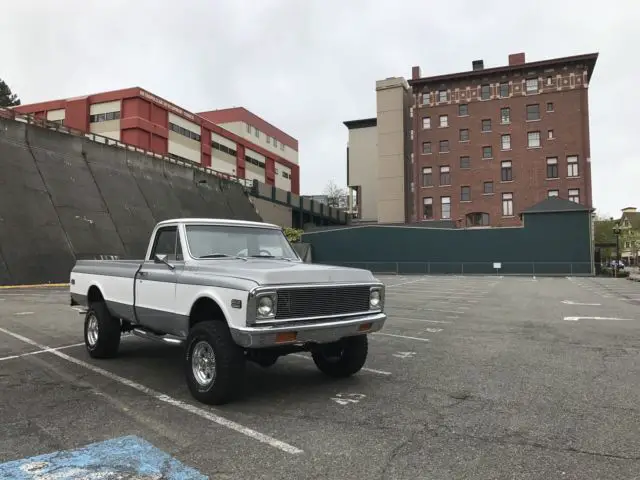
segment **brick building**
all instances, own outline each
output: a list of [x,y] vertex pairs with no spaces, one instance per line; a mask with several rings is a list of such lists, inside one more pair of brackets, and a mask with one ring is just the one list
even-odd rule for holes
[[[409,110],[410,121],[405,123],[404,131],[411,140],[410,153],[404,181],[404,190],[394,197],[398,203],[407,197],[411,205],[404,209],[404,216],[383,221],[410,222],[453,220],[461,227],[482,226],[514,226],[520,224],[519,212],[551,196],[558,196],[592,208],[588,96],[588,87],[598,54],[589,54],[526,63],[524,53],[509,55],[508,65],[485,69],[482,60],[474,61],[470,71],[422,78],[420,67],[413,67],[407,90],[412,98]],[[358,160],[358,152],[349,151],[350,188],[360,192],[359,178],[353,178],[354,162]],[[386,191],[386,181],[378,171],[375,184],[370,181],[369,195],[378,196],[378,191]],[[388,136],[377,132],[377,150],[389,152]],[[381,125],[381,113],[391,109],[378,106],[377,128]],[[396,114],[395,124],[401,126],[403,116]]]
[[298,141],[244,108],[235,108],[210,111],[194,114],[138,87],[72,98],[18,106],[13,109],[19,113],[29,114],[65,125],[70,128],[103,136],[156,153],[170,156],[174,158],[197,163],[225,174],[259,181],[299,195]]

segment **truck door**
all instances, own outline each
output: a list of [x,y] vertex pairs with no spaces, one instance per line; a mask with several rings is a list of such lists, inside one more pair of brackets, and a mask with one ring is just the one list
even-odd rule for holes
[[[182,252],[180,237],[177,226],[169,226],[158,229],[150,255],[145,260],[135,280],[135,308],[137,317],[140,324],[161,333],[177,334],[178,325],[175,319],[176,291],[177,277],[184,268],[184,258]],[[167,263],[156,260],[156,255],[165,257]]]

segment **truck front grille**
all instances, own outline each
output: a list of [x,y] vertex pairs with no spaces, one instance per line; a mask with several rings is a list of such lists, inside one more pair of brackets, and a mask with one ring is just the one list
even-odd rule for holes
[[369,311],[370,286],[336,286],[334,287],[304,287],[292,289],[282,289],[277,292],[277,304],[276,319],[288,319],[306,317],[320,317],[365,312]]

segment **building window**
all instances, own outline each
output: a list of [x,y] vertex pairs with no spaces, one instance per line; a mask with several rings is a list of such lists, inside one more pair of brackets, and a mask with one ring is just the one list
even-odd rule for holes
[[259,138],[260,136],[260,131],[258,129],[254,127],[254,131],[255,137]]
[[548,198],[557,197],[559,196],[559,191],[557,190],[549,190],[548,193]]
[[467,214],[466,218],[467,226],[471,227],[478,226],[489,226],[489,214],[485,213],[477,212]]
[[98,114],[90,115],[90,123],[95,123],[115,120],[119,120],[121,117],[121,111],[115,111],[113,112],[104,113]]
[[445,153],[449,152],[449,141],[447,140],[441,140],[439,143],[439,152],[441,153]]
[[273,143],[274,147],[277,147],[278,145],[278,140],[274,138],[273,139]]
[[428,187],[432,186],[432,167],[423,167],[422,170],[422,186],[424,187]]
[[547,76],[546,79],[546,84],[549,86],[551,86],[553,80],[551,76]]
[[540,118],[540,113],[539,104],[533,104],[531,105],[527,105],[526,108],[526,117],[527,121],[539,120]]
[[423,218],[424,220],[433,219],[433,198],[431,197],[426,197],[424,198],[423,199]]
[[578,177],[579,175],[578,161],[578,157],[576,156],[568,156],[567,159],[567,176],[570,177]]
[[579,193],[579,189],[569,189],[569,201],[575,202],[576,203],[580,203]]
[[501,98],[505,98],[509,96],[509,84],[506,82],[502,82],[504,83],[500,83],[499,90],[499,95]]
[[514,180],[513,179],[512,166],[512,162],[510,161],[502,161],[501,164],[501,181],[505,182]]
[[471,201],[471,190],[470,186],[461,186],[461,201]]
[[248,133],[251,133],[252,128],[250,124],[246,124],[246,129]]
[[218,143],[219,142],[212,141],[211,145],[213,149],[226,153],[233,156],[235,158],[237,154],[237,150]]
[[546,111],[549,112],[553,112],[554,110],[554,106],[553,102],[547,102],[546,107]]
[[546,172],[546,177],[549,178],[557,178],[559,177],[558,166],[558,162],[556,157],[549,157],[551,158],[547,158],[546,163],[547,167]]
[[451,180],[450,167],[448,166],[441,166],[440,169],[440,185],[451,185]]
[[431,127],[430,117],[423,117],[422,122],[422,128],[425,129],[430,129]]
[[481,86],[481,98],[482,100],[486,100],[490,99],[490,85],[486,84]]
[[464,142],[469,141],[469,130],[467,129],[460,129],[459,132],[459,141]]
[[469,169],[470,167],[470,157],[468,156],[461,156],[460,159],[460,168],[463,169]]
[[431,142],[423,142],[422,145],[422,154],[431,154],[432,152],[431,146]]
[[510,134],[505,134],[501,136],[501,149],[504,150],[510,150],[511,148],[511,138]]
[[548,139],[554,139],[554,130],[548,130]]
[[428,91],[423,91],[422,96],[422,105],[426,105],[429,104],[430,98],[430,92]]
[[266,138],[266,143],[270,144],[271,142],[271,138],[272,137],[268,136]]
[[501,108],[501,123],[504,124],[509,124],[510,122],[510,108],[508,107],[504,107],[506,108]]
[[448,127],[448,115],[440,115],[439,119],[440,123],[440,127]]
[[490,132],[491,130],[491,120],[489,119],[483,119],[482,122],[482,132]]
[[492,194],[494,193],[493,188],[493,182],[491,181],[485,181],[483,187],[483,193],[486,194]]
[[502,215],[505,216],[513,216],[513,194],[511,193],[503,193],[502,196]]
[[482,155],[484,159],[488,159],[492,158],[492,147],[490,146],[484,146],[482,151],[483,151]]
[[438,102],[447,102],[448,100],[448,91],[446,90],[439,90],[438,93]]
[[537,77],[532,79],[527,79],[526,82],[526,93],[537,93],[538,91],[538,81]]
[[460,104],[458,107],[458,115],[461,116],[467,116],[468,114],[468,104]]
[[528,147],[531,148],[537,148],[541,146],[540,141],[540,134],[539,130],[534,132],[528,132]]
[[201,135],[186,129],[178,125],[171,123],[169,123],[169,130],[173,131],[179,134],[196,141],[200,141],[201,139]]
[[447,197],[441,197],[441,218],[444,219],[449,219],[451,216],[451,201],[450,197],[446,196]]
[[249,156],[245,154],[245,161],[252,164],[264,169],[265,167],[265,162],[259,160]]

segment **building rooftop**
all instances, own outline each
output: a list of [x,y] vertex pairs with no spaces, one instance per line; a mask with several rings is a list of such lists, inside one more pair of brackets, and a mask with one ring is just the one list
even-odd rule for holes
[[591,212],[593,209],[577,203],[558,197],[552,197],[544,200],[523,210],[521,214],[549,213],[572,212]]
[[367,128],[377,126],[377,117],[361,119],[346,121],[342,122],[348,129],[352,129]]
[[483,77],[490,75],[511,73],[513,72],[537,68],[549,68],[562,65],[583,63],[587,65],[588,69],[588,77],[587,81],[590,81],[599,53],[591,53],[565,57],[560,57],[544,60],[525,63],[525,53],[518,53],[509,55],[509,64],[497,67],[489,68],[484,68],[484,64],[483,60],[477,60],[473,61],[473,69],[468,71],[427,77],[420,77],[420,67],[413,67],[412,72],[412,78],[408,83],[412,86],[418,86],[435,82],[441,82],[466,78]]

